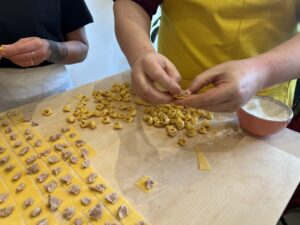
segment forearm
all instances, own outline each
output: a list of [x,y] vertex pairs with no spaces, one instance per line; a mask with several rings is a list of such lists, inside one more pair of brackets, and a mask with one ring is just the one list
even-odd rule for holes
[[128,0],[119,0],[114,3],[115,26],[116,36],[120,46],[124,54],[125,54],[130,65],[133,66],[137,59],[141,56],[149,52],[156,52],[150,40],[150,30],[151,22],[149,17],[147,14],[140,6],[133,2]]
[[293,79],[300,78],[300,34],[294,35],[294,37],[273,49],[265,53],[253,58],[260,66],[263,74],[266,74],[265,79],[263,79],[263,87],[266,87]]
[[47,40],[47,41],[49,45],[49,56],[47,60],[48,61],[53,63],[66,64],[70,64],[77,63],[82,61],[86,58],[88,51],[88,47],[86,44],[76,40],[64,42],[56,42],[49,40]]
[[86,57],[89,49],[88,42],[85,31],[84,27],[81,28],[66,34],[66,41],[64,42],[57,42],[49,40],[47,40],[48,46],[48,56],[46,60],[50,62],[64,64],[70,64],[77,63],[83,61]]

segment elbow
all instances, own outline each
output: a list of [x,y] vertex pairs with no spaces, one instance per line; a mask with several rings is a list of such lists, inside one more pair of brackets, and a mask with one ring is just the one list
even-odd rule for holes
[[62,63],[69,65],[83,62],[86,58],[87,58],[89,49],[88,45],[81,42],[80,43],[79,47],[77,44],[77,50],[70,52],[69,53],[66,60]]
[[117,0],[115,2],[114,0],[113,9],[114,16],[116,16],[119,3]]
[[89,50],[89,46],[88,43],[82,43],[81,45],[81,49],[77,62],[78,63],[82,62],[87,58]]
[[89,48],[90,47],[86,46],[81,59],[81,62],[85,60],[87,58],[89,50]]

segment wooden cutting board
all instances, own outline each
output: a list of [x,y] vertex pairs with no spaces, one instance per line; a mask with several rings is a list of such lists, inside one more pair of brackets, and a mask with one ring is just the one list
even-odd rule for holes
[[[140,107],[135,122],[126,126],[120,131],[112,130],[112,124],[103,126],[99,120],[97,130],[80,129],[76,124],[75,128],[80,132],[84,139],[97,149],[97,155],[93,160],[93,164],[112,186],[119,191],[154,225],[241,225],[260,225],[275,225],[300,180],[300,159],[286,152],[290,152],[299,157],[300,135],[286,130],[277,135],[264,139],[257,139],[246,135],[240,131],[234,114],[218,115],[214,123],[214,132],[207,136],[199,136],[190,140],[188,145],[183,148],[178,146],[175,139],[167,137],[164,130],[145,125],[142,121],[143,112]],[[88,95],[95,89],[109,89],[111,84],[117,82],[129,81],[129,73],[123,73],[76,89],[41,101],[22,108],[27,113],[32,114],[34,120],[41,124],[37,129],[47,137],[55,133],[62,127],[66,125],[66,114],[62,112],[62,108],[77,93],[82,93]],[[143,175],[149,175],[160,184],[152,193],[146,194],[135,186],[136,181]],[[211,164],[212,170],[207,172],[198,170],[197,157],[194,147],[198,143]],[[41,111],[49,107],[54,111],[54,115],[50,117],[41,117]]]

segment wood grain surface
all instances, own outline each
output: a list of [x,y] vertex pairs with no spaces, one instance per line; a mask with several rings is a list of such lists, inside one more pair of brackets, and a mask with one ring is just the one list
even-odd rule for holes
[[[103,125],[97,120],[98,126],[96,130],[80,129],[78,125],[74,125],[84,139],[88,142],[98,151],[93,160],[93,165],[99,173],[103,175],[112,186],[123,194],[133,205],[138,211],[154,225],[269,225],[275,225],[300,180],[300,135],[287,129],[274,136],[262,139],[251,137],[241,131],[238,126],[235,115],[231,114],[220,114],[215,117],[213,128],[214,132],[208,135],[189,139],[189,144],[184,148],[177,146],[177,137],[173,139],[168,137],[163,129],[159,129],[145,125],[142,121],[143,110],[139,107],[138,113],[134,123],[126,125],[122,130],[116,131],[112,129],[113,124]],[[104,79],[98,82],[86,85],[65,93],[48,98],[21,108],[25,113],[31,115],[40,125],[37,129],[47,137],[55,133],[66,124],[66,118],[67,114],[62,112],[63,106],[77,93],[82,93],[90,96],[94,89],[109,89],[111,84],[115,82],[129,81],[129,72],[121,74]],[[160,184],[153,192],[147,194],[135,186],[136,180],[145,175],[149,175]],[[211,165],[212,171],[199,171],[197,161],[197,155],[194,148],[195,144],[199,144]],[[46,108],[51,108],[55,113],[49,117],[43,117],[40,112]]]

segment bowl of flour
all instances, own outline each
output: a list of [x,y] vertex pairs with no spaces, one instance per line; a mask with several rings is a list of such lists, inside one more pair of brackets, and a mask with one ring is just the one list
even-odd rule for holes
[[238,118],[240,123],[240,127],[244,130],[248,131],[248,132],[257,136],[268,136],[276,133],[285,128],[291,120],[293,116],[293,111],[288,106],[281,102],[270,97],[262,96],[255,96],[245,105],[237,112]]

